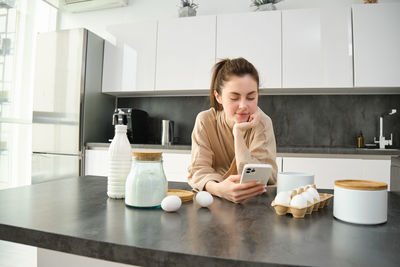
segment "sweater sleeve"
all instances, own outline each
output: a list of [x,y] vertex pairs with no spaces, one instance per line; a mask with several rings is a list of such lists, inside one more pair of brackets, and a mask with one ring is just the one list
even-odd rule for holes
[[237,161],[238,173],[241,173],[243,168],[245,164],[249,163],[262,164],[270,164],[273,168],[271,176],[267,184],[276,184],[277,178],[276,150],[276,143],[273,129],[272,120],[266,115],[265,123],[260,123],[259,127],[256,127],[254,137],[250,140],[248,148],[249,148],[250,156],[245,158],[244,155],[237,155]]
[[201,120],[198,115],[192,135],[191,165],[188,168],[189,175],[188,178],[188,182],[195,191],[200,191],[204,190],[205,185],[208,181],[213,180],[219,182],[223,181],[223,176],[216,172],[212,165],[215,155],[211,148],[210,142],[205,130],[204,126]]

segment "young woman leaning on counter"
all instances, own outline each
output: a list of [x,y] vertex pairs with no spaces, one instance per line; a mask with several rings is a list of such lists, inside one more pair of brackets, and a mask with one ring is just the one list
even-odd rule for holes
[[198,113],[192,135],[191,164],[188,169],[189,173],[188,181],[194,190],[199,191],[205,190],[216,196],[238,203],[257,195],[265,192],[266,185],[250,182],[239,184],[241,171],[246,163],[266,163],[273,166],[273,171],[268,184],[275,184],[277,175],[276,154],[276,143],[271,119],[258,106],[259,82],[258,72],[252,64],[242,57],[234,59],[224,59],[215,64],[209,94],[211,109]]

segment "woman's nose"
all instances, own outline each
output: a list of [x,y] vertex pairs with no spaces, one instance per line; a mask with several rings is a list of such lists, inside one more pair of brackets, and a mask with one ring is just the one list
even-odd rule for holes
[[244,98],[244,100],[241,100],[239,103],[239,108],[243,108],[247,107],[247,102]]

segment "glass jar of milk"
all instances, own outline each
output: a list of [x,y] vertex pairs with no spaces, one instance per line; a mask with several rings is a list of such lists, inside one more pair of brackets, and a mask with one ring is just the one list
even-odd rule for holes
[[162,162],[162,152],[155,153],[153,152],[133,152],[132,166],[126,182],[125,191],[125,205],[137,208],[159,208],[163,199],[167,195],[168,185],[164,172]]

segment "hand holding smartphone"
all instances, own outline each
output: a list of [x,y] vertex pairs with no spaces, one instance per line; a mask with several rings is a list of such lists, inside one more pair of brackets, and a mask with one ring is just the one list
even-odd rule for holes
[[272,166],[269,164],[246,164],[243,169],[241,177],[240,183],[243,183],[251,181],[257,181],[261,184],[267,184],[268,181],[272,172]]

